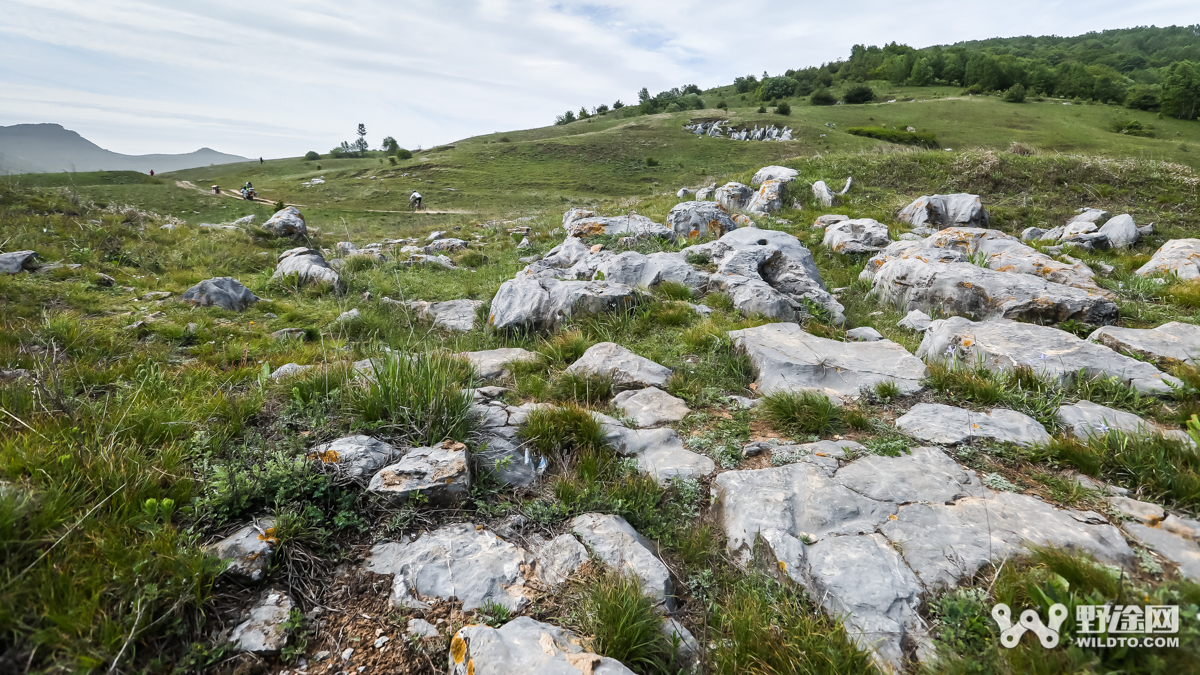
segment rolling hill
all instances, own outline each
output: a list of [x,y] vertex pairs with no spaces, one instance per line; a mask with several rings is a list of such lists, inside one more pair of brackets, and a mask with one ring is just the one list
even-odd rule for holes
[[177,170],[201,166],[247,161],[244,157],[222,153],[206,148],[184,154],[125,155],[104,149],[75,132],[56,124],[21,124],[0,128],[0,173],[36,173],[66,171],[130,170],[144,172],[152,170],[159,172]]

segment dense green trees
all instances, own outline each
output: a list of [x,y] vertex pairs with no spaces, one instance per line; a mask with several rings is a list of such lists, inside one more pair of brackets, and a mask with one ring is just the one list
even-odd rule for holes
[[1192,120],[1200,116],[1200,63],[1182,61],[1171,65],[1162,85],[1161,96],[1161,107],[1164,114],[1183,119]]

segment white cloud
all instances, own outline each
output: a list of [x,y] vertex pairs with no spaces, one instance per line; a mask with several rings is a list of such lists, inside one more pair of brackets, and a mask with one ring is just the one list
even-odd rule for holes
[[113,150],[130,153],[189,151],[201,146],[251,156],[284,156],[331,148],[364,121],[373,142],[392,134],[405,146],[428,146],[479,133],[544,125],[565,109],[633,98],[642,85],[655,91],[688,83],[712,86],[729,82],[736,75],[807,66],[845,57],[854,43],[880,44],[894,40],[920,46],[1003,35],[1074,34],[1111,27],[1200,23],[1200,9],[1194,1],[1156,0],[1139,3],[1014,0],[977,7],[948,0],[900,3],[877,0],[813,3],[612,0],[584,3],[537,0],[409,0],[399,3],[358,0],[273,0],[251,3],[221,0],[195,5],[157,0],[0,0],[0,124],[56,121]]

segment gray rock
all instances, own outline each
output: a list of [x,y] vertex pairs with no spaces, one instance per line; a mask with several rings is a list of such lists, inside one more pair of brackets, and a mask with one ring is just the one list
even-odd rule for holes
[[301,283],[321,283],[329,285],[339,290],[342,286],[339,274],[329,267],[321,253],[315,249],[304,247],[298,247],[286,251],[279,256],[279,262],[271,279],[289,278],[294,277]]
[[835,252],[851,254],[876,252],[890,243],[889,235],[887,226],[875,220],[867,218],[839,221],[826,227],[823,244]]
[[693,193],[694,191],[688,188],[680,188],[676,194],[677,198],[682,200],[685,197]]
[[696,200],[700,201],[704,201],[710,199],[713,195],[715,190],[715,186],[710,186],[699,189],[696,193]]
[[1124,523],[1123,530],[1139,543],[1149,548],[1176,565],[1181,576],[1193,581],[1200,581],[1200,546],[1197,542],[1159,528],[1138,523]]
[[273,381],[278,381],[295,376],[310,370],[314,366],[308,365],[302,365],[294,363],[289,363],[281,366],[272,372],[269,376]]
[[460,353],[459,356],[465,358],[474,368],[479,379],[485,381],[508,376],[507,364],[518,361],[534,361],[539,358],[539,354],[520,348],[500,348],[496,349]]
[[885,381],[895,381],[903,395],[915,393],[923,388],[921,381],[926,375],[925,364],[890,339],[873,342],[848,343],[810,335],[795,323],[775,323],[728,333],[736,348],[748,354],[756,374],[758,391],[764,395],[777,391],[813,390],[825,393],[835,400],[858,398],[861,392]]
[[243,311],[261,299],[232,277],[218,277],[203,281],[190,288],[180,296],[181,301],[187,302],[195,306],[217,306],[229,311]]
[[485,429],[473,456],[478,470],[485,472],[503,484],[511,487],[522,488],[532,484],[537,478],[535,467],[524,462],[525,454],[521,445],[517,440],[514,426]]
[[637,458],[639,472],[654,478],[661,484],[665,485],[678,478],[699,479],[715,471],[715,464],[710,458],[687,450],[677,432],[669,428],[636,430],[626,428],[611,417],[595,414],[602,423],[606,441],[619,455]]
[[1055,323],[1072,319],[1093,324],[1111,324],[1119,318],[1119,309],[1112,300],[1088,291],[1048,281],[1037,276],[994,271],[967,263],[930,264],[915,257],[887,261],[874,274],[873,291],[880,300],[906,310],[920,309],[927,312],[937,311],[978,320],[1013,318]]
[[849,220],[851,219],[847,216],[836,214],[828,214],[817,217],[814,222],[813,229],[825,229],[831,225]]
[[583,355],[566,369],[568,373],[606,376],[611,378],[614,390],[665,386],[672,373],[670,369],[638,355],[621,346],[611,342],[603,342],[588,348]]
[[979,195],[960,194],[922,196],[904,208],[898,215],[898,219],[915,227],[931,227],[938,229],[957,226],[978,227],[988,227],[990,218],[982,205]]
[[1110,218],[1109,212],[1092,207],[1082,207],[1076,210],[1077,215],[1073,216],[1068,222],[1068,225],[1081,222],[1094,223],[1106,221]]
[[609,257],[596,264],[595,278],[622,285],[649,289],[669,281],[686,285],[698,294],[703,293],[708,287],[710,280],[709,275],[697,270],[687,263],[682,253],[660,252],[645,255],[632,251],[626,251],[617,255]]
[[798,175],[798,171],[790,168],[774,165],[760,168],[754,175],[751,181],[752,186],[760,185],[769,180],[779,180],[785,182],[789,182],[795,179]]
[[684,672],[699,672],[700,662],[704,652],[699,643],[687,628],[675,618],[667,617],[663,624],[662,632],[667,638],[678,645],[677,655]]
[[408,450],[399,462],[379,470],[371,479],[368,486],[369,491],[389,496],[398,501],[404,501],[415,494],[423,494],[434,504],[446,506],[458,504],[467,498],[470,488],[471,478],[467,460],[467,450],[465,444],[448,440],[436,447],[421,447]]
[[923,332],[929,328],[933,322],[930,316],[919,310],[910,310],[906,316],[897,323],[897,327],[906,328],[920,332]]
[[283,625],[288,619],[291,611],[295,606],[293,601],[285,592],[278,590],[269,590],[251,607],[245,620],[233,629],[229,639],[239,651],[263,654],[272,654],[280,651],[287,643],[288,633]]
[[342,313],[335,319],[335,323],[342,325],[351,324],[357,322],[361,319],[361,314],[357,308],[353,308]]
[[1034,241],[1038,239],[1047,232],[1045,229],[1034,227],[1029,227],[1022,231],[1020,238],[1021,242],[1030,241]]
[[298,238],[307,236],[306,220],[298,208],[289,206],[271,216],[263,225],[263,229],[276,236]]
[[262,518],[252,522],[231,535],[212,545],[210,549],[217,557],[229,563],[225,572],[253,581],[259,581],[264,577],[278,541],[274,534],[275,518]]
[[1184,280],[1200,278],[1200,239],[1177,239],[1168,241],[1155,252],[1150,261],[1137,270],[1136,274],[1143,276],[1149,276],[1155,274],[1169,275],[1173,274]]
[[543,257],[541,255],[534,255],[530,256],[524,257],[518,259],[518,261],[524,264],[528,264],[533,262],[540,261]]
[[[765,449],[771,450],[771,462],[773,466],[782,466],[796,462],[807,462],[824,470],[827,475],[831,475],[853,456],[867,454],[867,449],[857,442],[844,440],[838,441],[825,440],[810,443],[798,444],[789,444],[767,443]],[[750,448],[748,446],[743,448],[743,455]]]
[[1096,342],[1117,351],[1135,354],[1151,359],[1162,367],[1169,367],[1178,363],[1184,363],[1190,365],[1200,365],[1200,326],[1175,322],[1170,322],[1152,329],[1138,329],[1108,326],[1098,329],[1088,336],[1089,341]]
[[440,238],[431,242],[424,247],[426,254],[433,255],[433,254],[455,252],[467,248],[468,244],[466,241],[455,238]]
[[612,402],[614,406],[620,409],[629,417],[635,420],[638,427],[646,428],[682,420],[690,411],[685,402],[655,387],[649,387],[638,390],[627,390],[616,395]]
[[435,638],[440,636],[440,631],[432,624],[422,619],[415,618],[408,621],[406,632],[420,639],[429,638]]
[[780,210],[783,206],[783,196],[787,181],[775,179],[765,181],[747,204],[746,209],[749,213],[764,216]]
[[1023,365],[1030,365],[1036,373],[1049,378],[1061,386],[1071,383],[1082,370],[1084,377],[1113,377],[1145,394],[1169,395],[1172,391],[1168,383],[1178,386],[1178,380],[1161,372],[1152,365],[1122,355],[1101,345],[1085,341],[1058,329],[1002,319],[976,323],[961,317],[952,317],[927,331],[916,355],[924,359],[943,359],[952,354],[963,363],[973,364],[981,361],[984,367],[994,372],[1007,371]]
[[847,330],[845,334],[847,340],[861,342],[872,342],[884,339],[883,335],[873,328],[868,326]]
[[445,526],[420,536],[412,542],[390,542],[377,544],[370,549],[364,568],[372,573],[394,576],[390,601],[393,608],[423,609],[429,607],[421,598],[457,599],[462,602],[464,612],[492,602],[517,612],[529,603],[524,593],[525,578],[521,568],[531,562],[531,558],[525,550],[501,539],[492,532],[469,523],[461,523]]
[[1066,240],[1081,235],[1096,232],[1099,228],[1094,222],[1088,221],[1081,221],[1072,220],[1064,228],[1060,236],[1060,240]]
[[1111,431],[1117,431],[1130,435],[1161,435],[1173,438],[1183,436],[1182,440],[1188,437],[1182,432],[1171,432],[1134,414],[1114,409],[1084,400],[1072,405],[1060,406],[1057,415],[1058,422],[1073,436],[1080,439],[1104,435]]
[[252,225],[255,219],[255,215],[251,214],[237,219],[231,222],[234,226],[248,226]]
[[432,323],[434,327],[461,332],[467,332],[475,328],[477,313],[480,307],[484,306],[484,301],[463,299],[437,302],[414,301],[407,303],[410,310],[420,319]]
[[588,558],[587,549],[570,532],[560,535],[547,543],[537,550],[536,557],[536,569],[539,579],[548,586],[553,587],[565,583]]
[[566,281],[520,273],[517,277],[502,284],[491,304],[490,325],[497,330],[523,329],[530,330],[552,330],[565,320],[614,311],[632,306],[638,300],[634,289],[626,285],[599,281]]
[[1109,504],[1121,514],[1131,519],[1149,525],[1159,525],[1165,518],[1167,514],[1162,507],[1151,503],[1136,500],[1118,495],[1108,497]]
[[1119,215],[1109,220],[1099,229],[1099,233],[1105,236],[1112,248],[1125,249],[1137,242],[1140,236],[1138,229],[1132,217],[1128,215]]
[[635,675],[616,659],[604,657],[585,651],[581,646],[581,639],[569,631],[522,615],[497,629],[481,624],[468,626],[459,630],[452,639],[449,660],[449,675],[509,675],[519,673],[534,675]]
[[820,206],[827,207],[832,206],[836,195],[833,192],[823,180],[818,180],[812,186],[812,190],[814,198]]
[[[271,337],[277,340],[304,339],[306,336],[306,331],[301,328],[284,328],[271,333]],[[291,366],[296,364],[287,364]]]
[[447,269],[457,269],[457,267],[451,259],[444,255],[412,254],[407,261],[405,261],[401,264],[412,265],[430,265]]
[[357,247],[354,243],[346,241],[336,243],[335,249],[339,254],[346,255],[359,251]]
[[[532,243],[530,241],[527,236],[526,237],[522,237],[521,241],[517,244],[516,249],[527,249],[532,247]],[[523,258],[521,262],[527,262]]]
[[590,513],[575,517],[570,523],[573,532],[606,564],[618,570],[629,570],[637,577],[644,592],[658,603],[670,610],[674,608],[673,589],[668,568],[651,552],[651,544],[640,535],[621,516]]
[[717,203],[704,201],[690,201],[678,204],[671,209],[666,218],[666,223],[680,240],[694,238],[720,237],[737,227],[729,213]]
[[1033,418],[1011,410],[997,408],[988,413],[980,413],[942,404],[921,403],[912,407],[907,413],[896,420],[896,427],[921,441],[943,445],[951,445],[966,442],[975,438],[989,438],[1026,447],[1049,442],[1051,438],[1042,425]]
[[16,274],[23,271],[33,271],[37,269],[36,261],[38,256],[34,251],[28,250],[0,254],[0,273],[9,274]]
[[314,446],[309,453],[309,459],[333,466],[337,472],[354,479],[361,479],[374,474],[385,466],[393,462],[402,454],[400,450],[387,443],[366,435],[356,435],[341,438],[331,442]]
[[739,211],[744,209],[754,195],[755,191],[751,188],[745,185],[735,182],[730,182],[715,189],[714,196],[715,202],[719,204],[725,209],[729,211]]
[[674,240],[674,234],[669,227],[656,223],[647,217],[635,214],[622,216],[608,217],[587,216],[580,217],[564,223],[564,228],[569,235],[575,237],[583,237],[600,235],[619,236],[630,236],[640,238],[649,237]]

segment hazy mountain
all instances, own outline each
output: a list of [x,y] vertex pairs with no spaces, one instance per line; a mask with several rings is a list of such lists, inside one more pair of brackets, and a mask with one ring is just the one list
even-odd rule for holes
[[30,173],[70,171],[129,170],[144,172],[152,171],[161,172],[218,164],[248,161],[247,158],[218,152],[207,148],[184,154],[125,155],[103,149],[80,135],[57,124],[22,124],[0,128],[0,173]]

